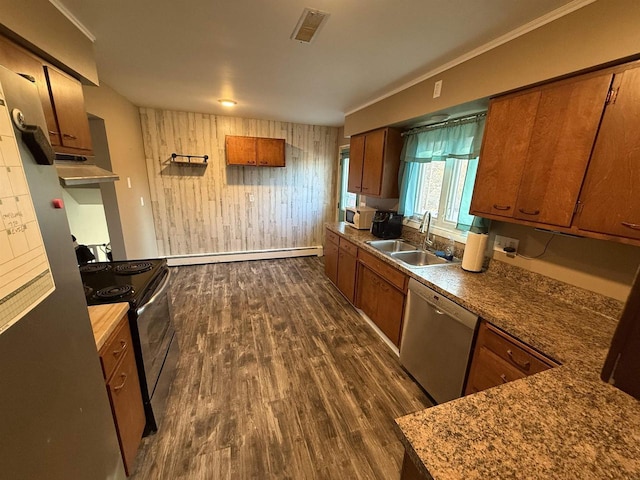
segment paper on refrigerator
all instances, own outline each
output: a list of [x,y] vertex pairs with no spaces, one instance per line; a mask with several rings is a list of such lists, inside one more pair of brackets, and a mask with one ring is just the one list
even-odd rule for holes
[[54,291],[55,286],[24,170],[8,109],[4,100],[4,94],[0,85],[0,146],[0,334],[13,325]]

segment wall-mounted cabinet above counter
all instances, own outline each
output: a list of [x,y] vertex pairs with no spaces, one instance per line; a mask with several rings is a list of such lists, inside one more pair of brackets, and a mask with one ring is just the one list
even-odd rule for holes
[[227,165],[253,166],[268,167],[285,167],[286,163],[285,158],[285,139],[239,136],[231,136],[227,135],[225,140],[226,160]]
[[398,174],[402,141],[399,129],[383,128],[363,134],[352,136],[350,140],[348,191],[354,193],[359,193],[367,196],[385,198],[398,198]]
[[0,64],[30,80],[37,86],[45,117],[51,143],[57,153],[83,155],[93,155],[88,118],[85,110],[83,93],[81,83],[77,80],[63,73],[40,58],[4,37],[0,36]]
[[640,140],[627,132],[636,131],[640,125],[640,111],[638,95],[640,88],[640,63],[635,62],[562,80],[493,99],[490,105],[471,207],[472,214],[503,221],[523,224],[577,235],[640,245],[640,202],[634,193],[636,185],[640,185],[640,164],[636,161]]

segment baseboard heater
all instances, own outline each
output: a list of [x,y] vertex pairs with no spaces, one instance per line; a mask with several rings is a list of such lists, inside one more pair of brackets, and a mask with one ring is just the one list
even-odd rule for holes
[[312,246],[310,247],[303,247],[283,249],[258,250],[252,251],[230,252],[201,254],[179,255],[166,257],[169,266],[180,266],[204,264],[245,261],[252,260],[260,260],[286,258],[308,256],[323,256],[323,246]]

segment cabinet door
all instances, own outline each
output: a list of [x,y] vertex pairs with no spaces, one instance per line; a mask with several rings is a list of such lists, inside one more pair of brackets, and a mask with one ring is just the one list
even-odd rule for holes
[[640,186],[640,164],[639,160],[640,138],[637,131],[640,124],[640,68],[634,68],[615,75],[613,91],[617,93],[606,107],[605,111],[580,197],[581,209],[576,224],[579,229],[635,239],[640,239],[640,197],[638,193]]
[[365,135],[352,136],[350,140],[349,162],[348,191],[354,193],[362,193],[362,180],[364,160],[365,144]]
[[541,91],[532,92],[491,100],[483,140],[471,205],[471,213],[481,215],[485,213],[506,217],[513,217],[521,178],[532,133]]
[[611,73],[574,81],[565,81],[542,88],[517,200],[514,217],[519,219],[557,226],[570,226],[578,197],[598,128],[612,77]]
[[397,346],[400,344],[402,319],[403,315],[404,301],[405,297],[403,293],[399,291],[383,279],[379,278],[378,305],[376,317],[372,318],[384,334]]
[[260,138],[256,138],[256,155],[257,161],[259,166],[280,167],[285,167],[285,139]]
[[325,246],[324,251],[325,273],[331,282],[335,285],[337,285],[338,273],[338,245],[331,242],[327,241]]
[[377,196],[381,194],[382,181],[385,156],[385,145],[387,130],[382,129],[366,134],[365,138],[364,153],[364,163],[362,171],[362,194],[366,195]]
[[135,358],[132,351],[128,350],[119,366],[107,386],[125,467],[128,475],[132,473],[137,451],[145,425],[145,417],[140,387],[136,367]]
[[92,147],[88,118],[85,110],[83,93],[81,83],[49,66],[45,66],[51,100],[60,131],[60,140],[63,147],[82,150],[91,151]]
[[358,270],[358,278],[357,287],[358,291],[356,307],[360,308],[371,320],[376,316],[377,308],[379,277],[372,271],[360,262],[360,267]]
[[356,269],[357,261],[356,257],[352,255],[343,249],[339,249],[338,272],[337,285],[339,289],[351,303],[354,303],[356,276]]
[[6,39],[0,37],[0,65],[5,67],[16,73],[30,76],[34,79],[37,87],[44,113],[50,139],[52,145],[56,146],[60,145],[60,136],[58,127],[50,100],[49,91],[43,66],[41,61],[32,56],[18,46]]
[[254,166],[258,163],[256,161],[257,155],[257,143],[255,137],[237,136],[226,136],[225,142],[226,162],[227,165],[247,165]]

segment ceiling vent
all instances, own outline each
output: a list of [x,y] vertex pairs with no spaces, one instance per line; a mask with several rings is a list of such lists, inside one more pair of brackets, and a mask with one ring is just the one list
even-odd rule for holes
[[328,13],[310,9],[309,8],[305,8],[291,36],[291,39],[296,40],[302,43],[310,43],[314,38],[320,29],[326,22],[329,16]]

